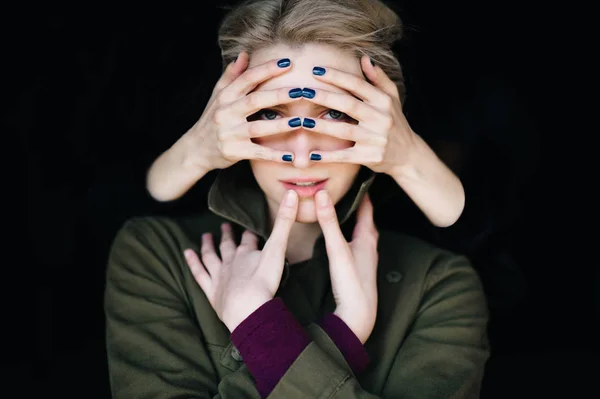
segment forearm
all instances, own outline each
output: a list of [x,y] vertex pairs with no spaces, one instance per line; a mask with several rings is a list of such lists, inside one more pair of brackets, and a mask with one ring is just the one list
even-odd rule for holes
[[206,174],[209,170],[196,160],[190,157],[189,146],[195,145],[185,136],[184,136],[155,160],[148,171],[146,181],[147,190],[153,198],[159,201],[170,201],[180,198],[184,194],[198,181]]
[[465,203],[465,196],[464,189],[460,180],[446,164],[442,161],[422,138],[415,134],[415,144],[409,155],[409,161],[395,170],[391,175],[397,183],[415,203],[432,223],[439,227],[448,227],[455,223],[462,213]]

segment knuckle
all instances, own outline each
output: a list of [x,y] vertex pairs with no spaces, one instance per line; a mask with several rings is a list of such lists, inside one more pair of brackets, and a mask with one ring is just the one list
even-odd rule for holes
[[248,132],[251,138],[252,137],[260,136],[262,132],[262,128],[261,124],[257,121],[253,121],[253,122],[248,123]]
[[251,109],[253,109],[258,106],[259,102],[259,97],[258,99],[259,93],[257,92],[247,94],[244,99],[244,104],[246,108]]
[[383,148],[387,147],[387,145],[389,140],[387,136],[381,135],[377,135],[376,137],[375,135],[372,139],[374,143],[377,147],[383,147]]
[[388,95],[384,95],[382,101],[382,108],[388,112],[392,110],[394,106],[394,102],[392,98]]
[[392,117],[388,116],[385,116],[382,121],[382,125],[385,131],[389,131],[393,126],[394,122]]
[[221,124],[221,120],[222,122],[224,119],[224,115],[225,111],[224,108],[218,107],[214,112],[212,116],[212,121],[217,125]]

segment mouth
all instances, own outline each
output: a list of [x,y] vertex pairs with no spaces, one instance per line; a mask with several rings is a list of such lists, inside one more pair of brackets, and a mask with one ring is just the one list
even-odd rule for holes
[[328,179],[310,178],[300,178],[298,179],[290,179],[292,180],[280,181],[287,190],[293,190],[297,192],[300,197],[313,197],[316,193],[324,188]]

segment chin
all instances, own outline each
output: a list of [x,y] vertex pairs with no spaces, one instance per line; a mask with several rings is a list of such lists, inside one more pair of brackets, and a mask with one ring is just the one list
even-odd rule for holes
[[301,198],[298,207],[298,212],[296,218],[296,222],[301,223],[307,223],[305,224],[315,223],[318,221],[317,218],[314,198]]

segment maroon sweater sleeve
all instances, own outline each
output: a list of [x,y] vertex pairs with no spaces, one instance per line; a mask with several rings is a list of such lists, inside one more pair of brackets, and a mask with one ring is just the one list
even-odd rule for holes
[[[275,298],[264,304],[249,316],[232,332],[231,337],[232,342],[239,351],[249,371],[255,379],[257,389],[263,398],[267,397],[293,363],[311,341],[301,325],[287,308],[281,298]],[[319,323],[340,350],[355,374],[362,372],[367,365],[369,361],[366,351],[358,338],[341,319],[332,314],[328,314]]]
[[333,313],[328,313],[319,322],[320,327],[326,332],[342,353],[346,361],[350,366],[356,376],[365,370],[369,363],[368,353],[359,339],[347,325],[346,323]]
[[232,342],[239,351],[249,371],[255,379],[257,389],[263,398],[267,397],[296,359],[311,341],[301,325],[287,308],[281,298],[274,298],[261,306],[249,316],[232,332],[231,337]]

